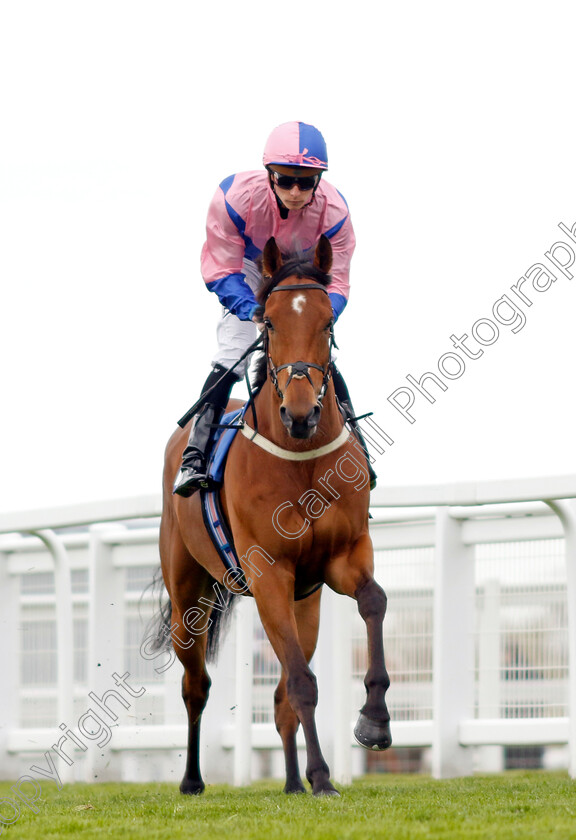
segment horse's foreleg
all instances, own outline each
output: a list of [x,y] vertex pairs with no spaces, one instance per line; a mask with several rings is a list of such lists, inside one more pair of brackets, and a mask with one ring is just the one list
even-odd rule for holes
[[361,745],[370,749],[383,750],[391,746],[390,717],[385,700],[385,695],[390,683],[385,664],[383,640],[383,622],[386,610],[387,602],[385,593],[373,577],[373,551],[370,537],[366,534],[358,542],[348,557],[339,559],[330,567],[326,582],[337,592],[353,597],[357,602],[359,612],[366,625],[368,646],[368,668],[364,682],[367,693],[366,702],[360,711],[360,715],[354,731],[355,738]]
[[358,605],[359,612],[366,624],[367,631],[369,664],[364,682],[367,693],[366,703],[362,708],[354,732],[356,740],[363,746],[371,749],[384,750],[391,746],[390,717],[385,700],[385,695],[390,683],[385,665],[382,628],[387,602],[385,593],[372,577],[354,592]]
[[[263,626],[286,675],[286,697],[296,717],[302,725],[306,741],[307,755],[306,776],[315,795],[333,795],[338,793],[330,782],[330,773],[321,751],[314,718],[318,695],[316,678],[310,669],[300,642],[293,606],[293,579],[287,577],[283,586],[276,576],[263,576],[261,586],[254,585],[253,589]],[[293,782],[297,767],[295,751],[295,731],[294,720],[286,714],[282,722],[285,727],[285,734]],[[286,707],[281,697],[283,713],[286,713]]]
[[[299,720],[288,699],[286,674],[283,670],[281,679],[275,693],[275,720],[277,730],[282,740],[285,758],[286,772],[286,784],[284,789],[285,793],[304,793],[305,789],[301,780],[297,752],[296,735],[299,724]],[[306,599],[295,603],[294,611],[300,643],[307,662],[309,663],[315,650],[318,634],[321,590],[319,590]]]

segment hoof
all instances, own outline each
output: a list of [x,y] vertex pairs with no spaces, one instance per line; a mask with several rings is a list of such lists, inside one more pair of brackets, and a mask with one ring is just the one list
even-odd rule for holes
[[375,721],[371,720],[361,713],[355,728],[354,733],[355,738],[360,745],[368,749],[377,750],[384,750],[389,748],[392,743],[389,721],[383,722]]
[[203,793],[205,789],[205,785],[203,781],[191,781],[183,780],[180,786],[180,792],[185,795],[199,795]]
[[340,794],[335,788],[331,787],[330,788],[321,790],[314,794],[316,796],[321,796],[340,797]]
[[297,782],[299,783],[291,785],[286,784],[284,789],[284,793],[289,794],[306,794],[306,790],[301,782]]
[[314,796],[334,796],[339,797],[340,793],[336,790],[328,778],[326,778],[317,780],[316,785],[310,780],[312,787],[312,792]]

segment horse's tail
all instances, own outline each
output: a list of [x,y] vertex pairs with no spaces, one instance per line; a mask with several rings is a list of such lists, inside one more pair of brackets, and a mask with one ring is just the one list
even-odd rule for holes
[[225,588],[223,593],[220,589],[220,600],[219,609],[212,609],[211,622],[208,631],[207,652],[206,657],[208,662],[216,662],[220,645],[224,635],[228,631],[231,619],[233,607],[238,596],[231,592],[229,589]]
[[144,590],[142,597],[150,591],[153,596],[157,595],[158,601],[158,609],[148,623],[145,633],[145,638],[151,641],[150,648],[152,651],[166,649],[170,648],[172,643],[170,634],[172,610],[172,605],[170,600],[167,596],[160,567],[158,567],[154,574],[152,581]]
[[[170,599],[164,597],[166,593],[160,568],[158,568],[154,575],[153,579],[145,591],[158,592],[158,609],[148,624],[146,632],[146,638],[151,639],[150,650],[168,649],[173,646],[170,631],[172,623],[172,607]],[[215,662],[217,658],[221,641],[229,628],[233,607],[237,596],[226,588],[219,591],[219,600],[218,609],[213,609],[210,618],[210,624],[208,630],[206,658],[208,662]]]

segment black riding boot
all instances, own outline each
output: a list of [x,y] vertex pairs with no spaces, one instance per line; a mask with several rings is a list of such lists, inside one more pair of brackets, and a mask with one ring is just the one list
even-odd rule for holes
[[367,461],[370,480],[370,489],[373,490],[376,486],[377,480],[377,476],[372,466],[368,449],[359,425],[356,420],[356,416],[346,384],[342,375],[333,363],[333,380],[337,399],[345,415],[345,419],[356,435],[365,453]]
[[231,373],[225,377],[226,369],[218,364],[208,377],[203,387],[202,394],[216,384],[216,388],[206,397],[207,401],[200,409],[193,420],[187,445],[183,453],[182,466],[174,482],[173,493],[188,498],[198,489],[212,489],[217,485],[207,476],[207,464],[215,438],[216,428],[222,417],[234,383],[238,381],[238,377]]

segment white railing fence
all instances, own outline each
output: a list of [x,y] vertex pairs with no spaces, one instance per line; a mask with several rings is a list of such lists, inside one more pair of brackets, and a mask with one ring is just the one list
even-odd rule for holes
[[[389,609],[385,624],[385,645],[392,684],[389,694],[395,754],[407,747],[417,752],[437,778],[504,768],[504,749],[517,746],[542,747],[547,761],[565,765],[576,778],[576,505],[576,475],[567,477],[419,488],[384,488],[374,491],[371,530],[375,549],[376,577],[388,593]],[[180,692],[181,667],[168,652],[156,653],[145,643],[146,624],[157,606],[153,594],[144,590],[159,562],[157,547],[160,498],[145,497],[0,516],[0,616],[3,675],[0,697],[0,778],[15,778],[54,759],[62,780],[179,780],[185,763],[186,723]],[[206,780],[244,784],[261,775],[282,775],[283,759],[273,721],[273,692],[279,668],[261,628],[252,598],[241,598],[234,609],[230,632],[217,665],[210,668],[213,684],[203,723],[203,764]],[[354,745],[352,730],[364,693],[362,681],[366,667],[365,631],[353,602],[326,591],[323,596],[320,636],[313,664],[319,683],[318,725],[322,744],[336,780],[342,783],[373,768],[379,757]]]

